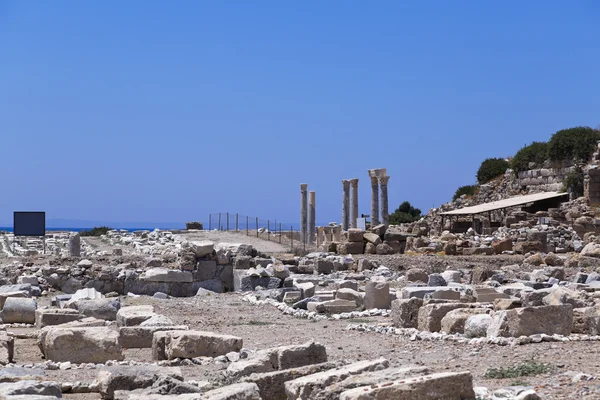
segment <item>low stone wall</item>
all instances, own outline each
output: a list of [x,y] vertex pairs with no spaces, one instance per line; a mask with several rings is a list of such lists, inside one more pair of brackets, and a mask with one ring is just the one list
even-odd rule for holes
[[513,185],[516,188],[524,188],[528,191],[561,191],[563,183],[569,173],[573,171],[575,167],[569,166],[570,167],[558,168],[544,168],[518,172]]

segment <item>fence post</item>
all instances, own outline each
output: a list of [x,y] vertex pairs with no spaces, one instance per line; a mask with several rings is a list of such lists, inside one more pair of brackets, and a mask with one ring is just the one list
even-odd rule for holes
[[246,233],[248,237],[249,234],[249,218],[250,217],[246,216]]
[[270,220],[266,221],[268,222],[267,231],[267,238],[269,242],[270,240]]
[[222,229],[221,224],[221,213],[219,213],[218,220],[218,230],[220,231]]
[[211,230],[212,226],[211,227],[212,223],[212,214],[209,214],[209,231]]
[[239,217],[237,212],[236,215],[236,233],[239,231],[238,226],[239,228],[238,223],[238,219]]
[[281,245],[282,241],[282,225],[280,222],[279,227],[279,242]]
[[226,218],[226,230],[229,231],[229,214],[227,211]]
[[294,236],[293,233],[293,226],[290,226],[290,230],[291,246],[292,251],[293,249]]
[[258,217],[256,217],[256,236],[259,237],[258,224]]

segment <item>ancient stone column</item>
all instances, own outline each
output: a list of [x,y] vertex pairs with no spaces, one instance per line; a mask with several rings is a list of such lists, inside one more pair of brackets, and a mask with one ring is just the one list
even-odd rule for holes
[[80,257],[81,251],[80,236],[79,232],[75,234],[70,236],[68,242],[68,246],[69,256],[74,257]]
[[380,194],[381,216],[382,221],[381,222],[387,226],[389,225],[389,221],[388,198],[388,186],[389,176],[379,176]]
[[350,179],[351,191],[351,203],[350,224],[352,228],[357,228],[358,208],[358,178]]
[[371,189],[372,191],[371,196],[371,226],[373,227],[379,224],[379,190],[378,177],[374,175],[370,175],[371,185]]
[[342,230],[347,231],[349,227],[350,216],[349,212],[350,212],[350,180],[342,180],[343,188],[342,211]]
[[308,243],[314,243],[315,236],[316,232],[316,191],[310,191],[308,201]]
[[301,192],[301,207],[300,230],[300,236],[302,243],[305,243],[307,238],[307,224],[308,220],[307,209],[308,205],[307,190],[307,184],[300,184]]

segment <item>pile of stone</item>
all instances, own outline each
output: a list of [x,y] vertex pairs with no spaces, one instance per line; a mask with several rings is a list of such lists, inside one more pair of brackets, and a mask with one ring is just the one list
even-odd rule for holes
[[[442,274],[427,274],[422,270],[415,269],[407,271],[406,280],[412,283],[401,291],[398,299],[391,302],[391,314],[394,326],[402,328],[413,328],[424,331],[463,335],[468,338],[485,337],[522,337],[542,334],[568,336],[572,334],[598,335],[600,325],[600,275],[578,273],[572,282],[565,281],[564,268],[546,265],[542,268],[531,271],[529,280],[513,280],[508,283],[502,271],[478,269],[473,272],[470,285],[463,282],[461,271],[446,271]],[[553,264],[558,264],[559,257],[553,256]]]
[[398,230],[393,227],[389,228],[385,225],[381,224],[372,228],[368,231],[352,228],[342,234],[342,242],[336,245],[335,251],[339,254],[400,254],[404,252],[408,238],[414,235]]

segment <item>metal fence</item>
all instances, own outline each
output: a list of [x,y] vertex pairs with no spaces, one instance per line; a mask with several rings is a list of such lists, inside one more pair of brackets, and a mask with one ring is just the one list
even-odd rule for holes
[[252,217],[234,213],[225,212],[219,213],[209,214],[207,230],[216,230],[236,232],[279,243],[290,246],[291,249],[298,248],[306,249],[307,245],[305,238],[302,237],[300,230],[295,228],[293,224],[280,222],[275,219],[264,219],[257,217]]

